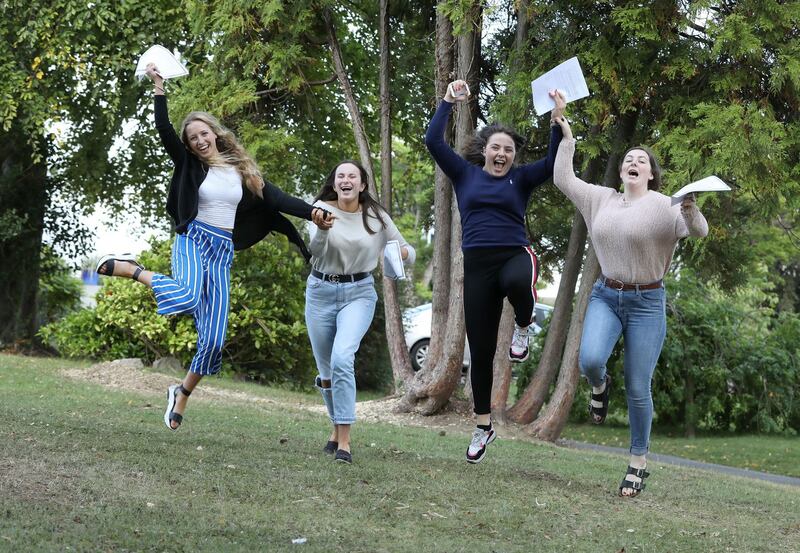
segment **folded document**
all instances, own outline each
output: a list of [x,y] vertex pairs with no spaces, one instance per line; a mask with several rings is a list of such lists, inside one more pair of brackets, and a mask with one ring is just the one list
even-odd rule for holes
[[730,191],[731,189],[726,183],[719,178],[713,175],[689,184],[683,187],[672,195],[671,205],[675,205],[681,202],[686,195],[697,192],[714,191]]
[[384,251],[383,264],[383,271],[385,277],[395,280],[400,280],[405,279],[405,274],[400,243],[396,240],[391,240],[386,243]]
[[162,46],[158,45],[154,45],[147,50],[138,60],[135,72],[135,76],[140,80],[146,75],[146,69],[148,64],[153,63],[157,68],[159,73],[165,80],[168,79],[188,75],[188,71],[184,65],[168,50]]

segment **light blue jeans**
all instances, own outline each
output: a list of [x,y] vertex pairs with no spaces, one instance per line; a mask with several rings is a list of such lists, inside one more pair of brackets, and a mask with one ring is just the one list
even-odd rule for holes
[[619,291],[605,286],[598,280],[594,285],[585,317],[579,359],[581,372],[592,386],[601,386],[605,380],[607,362],[620,336],[623,335],[624,377],[628,408],[631,440],[630,453],[634,455],[643,455],[648,452],[653,413],[651,381],[666,335],[665,289]]
[[[306,291],[305,318],[309,336],[319,375],[315,386],[320,390],[331,420],[336,425],[354,423],[356,419],[355,410],[356,390],[354,368],[355,355],[373,319],[377,298],[372,275],[354,283],[335,283],[322,280],[312,275],[308,275]],[[331,388],[322,388],[320,380],[331,380]]]

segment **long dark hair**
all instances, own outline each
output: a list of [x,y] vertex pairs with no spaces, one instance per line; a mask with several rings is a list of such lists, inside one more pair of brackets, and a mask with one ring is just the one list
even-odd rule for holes
[[369,211],[371,211],[373,216],[381,223],[383,229],[388,227],[381,214],[385,212],[384,208],[373,198],[369,191],[370,187],[368,175],[365,169],[359,162],[352,160],[343,160],[336,164],[327,176],[325,181],[314,201],[322,200],[324,201],[337,200],[338,196],[334,187],[335,178],[338,167],[344,164],[351,164],[357,167],[360,173],[361,180],[365,185],[364,189],[359,193],[358,201],[361,206],[362,212],[362,219],[364,227],[369,234],[374,234],[377,232],[370,228],[368,223]]
[[516,151],[514,162],[516,166],[517,154],[525,145],[525,139],[510,127],[499,123],[494,123],[480,129],[472,136],[464,147],[462,153],[464,159],[473,164],[483,167],[485,164],[485,159],[484,150],[491,136],[498,133],[502,133],[511,137],[514,142]]
[[642,150],[648,155],[653,179],[648,181],[648,190],[659,191],[662,183],[662,169],[655,155],[650,148],[643,146],[635,146],[627,149],[621,158],[618,167],[618,172],[620,172],[626,156],[631,150]]

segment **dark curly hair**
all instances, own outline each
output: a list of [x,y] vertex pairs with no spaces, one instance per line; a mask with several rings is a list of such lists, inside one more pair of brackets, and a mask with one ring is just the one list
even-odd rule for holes
[[337,200],[338,196],[334,186],[336,172],[339,167],[344,164],[351,164],[357,167],[360,173],[361,180],[365,185],[364,190],[360,191],[358,201],[362,208],[362,219],[364,227],[369,234],[377,233],[368,225],[369,210],[373,215],[381,224],[384,229],[388,227],[381,214],[386,213],[384,208],[375,200],[369,192],[370,185],[368,175],[365,169],[359,162],[352,160],[343,160],[336,164],[327,176],[325,181],[314,201],[322,200],[324,201]]
[[[514,142],[517,153],[525,146],[525,139],[510,127],[499,123],[494,123],[478,130],[470,139],[464,147],[462,153],[463,157],[469,162],[479,166],[483,167],[485,163],[485,159],[484,150],[490,137],[495,134],[500,133],[508,135]],[[515,163],[517,158],[515,154]]]
[[618,167],[618,172],[620,172],[626,156],[630,152],[634,150],[642,150],[648,155],[651,167],[651,171],[653,176],[652,180],[648,181],[648,190],[659,191],[662,183],[662,169],[655,155],[650,148],[643,146],[635,146],[627,149],[620,159]]

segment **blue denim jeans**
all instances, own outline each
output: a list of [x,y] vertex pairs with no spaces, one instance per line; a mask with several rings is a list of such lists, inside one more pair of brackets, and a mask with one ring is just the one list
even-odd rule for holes
[[605,378],[607,361],[620,336],[623,335],[624,377],[628,408],[631,439],[630,453],[634,455],[645,455],[648,451],[653,412],[651,381],[666,335],[665,289],[619,291],[605,286],[599,280],[594,285],[585,317],[579,359],[581,372],[592,386],[601,386]]
[[[332,424],[352,424],[356,421],[355,410],[356,390],[354,368],[355,354],[373,319],[377,298],[372,275],[354,283],[335,283],[322,280],[312,275],[308,275],[306,291],[305,318],[309,336],[319,375],[316,382],[327,408]],[[331,380],[331,388],[322,388],[320,380]]]

